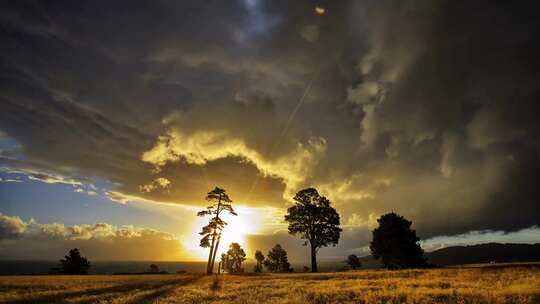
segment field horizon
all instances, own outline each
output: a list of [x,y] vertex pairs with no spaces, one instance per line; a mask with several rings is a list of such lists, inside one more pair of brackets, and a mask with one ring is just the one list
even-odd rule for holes
[[[438,266],[455,266],[475,264],[483,264],[492,262],[501,263],[528,263],[540,261],[540,244],[485,243],[469,246],[451,246],[425,253],[429,262]],[[147,271],[151,264],[157,264],[159,270],[174,273],[178,271],[193,272],[204,272],[207,261],[203,260],[191,261],[171,260],[167,261],[161,260],[91,260],[92,265],[89,269],[90,274],[140,273]],[[59,261],[47,259],[41,260],[27,260],[23,259],[17,260],[0,260],[0,275],[48,274],[51,269],[59,265]],[[327,259],[318,260],[320,271],[341,271],[347,269],[346,257]],[[361,268],[368,269],[380,268],[382,265],[370,255],[358,257],[362,264]],[[304,266],[308,266],[310,262],[307,258],[302,261],[290,260],[291,266],[296,272],[303,271]],[[252,272],[256,260],[248,256],[243,264],[244,272]]]
[[18,276],[0,277],[0,304],[45,303],[260,303],[457,303],[503,303],[532,304],[540,302],[540,264],[524,265],[509,265],[502,267],[492,267],[486,264],[479,267],[454,267],[431,269],[387,270],[381,269],[365,269],[353,271],[337,272],[279,274],[272,273],[233,275],[226,274],[209,276],[201,274],[135,275],[37,276]]
[[[175,273],[178,271],[184,271],[192,273],[204,273],[206,269],[206,261],[154,261],[150,260],[146,261],[110,261],[98,260],[96,261],[91,261],[92,266],[89,269],[89,274],[94,275],[102,275],[118,273],[138,273],[147,271],[151,264],[156,264],[160,270],[170,273]],[[50,269],[59,265],[59,262],[54,260],[0,260],[0,275],[45,275],[49,273]],[[319,262],[320,271],[337,271],[346,266],[345,261],[335,260],[324,260]],[[243,262],[243,267],[246,272],[251,272],[255,264],[255,260],[251,259]],[[303,266],[308,265],[308,262],[298,262],[292,261],[291,266],[298,271],[302,270]]]

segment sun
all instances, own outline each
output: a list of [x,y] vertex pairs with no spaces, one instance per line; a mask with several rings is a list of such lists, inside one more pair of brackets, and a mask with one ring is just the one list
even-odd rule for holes
[[249,226],[240,215],[236,216],[227,215],[223,216],[224,221],[228,223],[225,228],[222,234],[219,251],[218,249],[218,254],[227,251],[229,245],[234,242],[238,243],[244,247],[246,246],[246,236],[249,232]]
[[[245,249],[247,245],[246,236],[257,232],[258,228],[258,223],[249,215],[253,213],[248,207],[234,207],[239,216],[234,216],[227,213],[220,217],[227,223],[222,234],[216,259],[219,259],[222,253],[226,252],[230,244],[234,242],[238,243]],[[192,230],[191,236],[184,241],[184,246],[189,249],[191,259],[196,260],[205,260],[208,258],[209,250],[208,248],[203,248],[199,246],[200,237],[199,233],[202,227],[208,223],[209,217],[198,218]]]

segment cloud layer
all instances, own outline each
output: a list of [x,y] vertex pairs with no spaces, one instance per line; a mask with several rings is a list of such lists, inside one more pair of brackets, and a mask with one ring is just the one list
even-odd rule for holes
[[56,260],[62,257],[72,248],[78,248],[92,260],[177,260],[185,254],[179,240],[171,234],[158,231],[151,229],[128,226],[117,227],[106,223],[87,224],[67,226],[59,223],[45,224],[38,223],[33,220],[25,221],[19,217],[0,214],[0,259]]

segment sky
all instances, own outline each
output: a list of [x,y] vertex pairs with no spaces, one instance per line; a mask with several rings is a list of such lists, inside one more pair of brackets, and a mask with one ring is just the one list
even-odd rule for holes
[[533,0],[516,5],[503,1],[274,1],[252,0],[210,1],[157,1],[3,1],[0,13],[0,259],[58,259],[75,246],[92,260],[204,260],[208,252],[198,246],[198,233],[205,220],[195,214],[206,205],[205,194],[216,186],[226,189],[240,215],[229,219],[223,243],[240,242],[251,256],[256,248],[265,252],[278,242],[287,250],[292,261],[308,261],[307,250],[300,239],[289,235],[283,217],[296,191],[313,186],[330,200],[340,215],[343,232],[338,246],[320,250],[320,259],[339,259],[349,254],[365,255],[378,216],[394,211],[411,220],[426,251],[447,246],[488,242],[540,243],[540,123],[538,119],[540,91],[540,23]]

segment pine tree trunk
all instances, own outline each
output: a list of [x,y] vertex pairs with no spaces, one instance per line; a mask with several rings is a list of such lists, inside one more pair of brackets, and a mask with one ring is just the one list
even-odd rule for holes
[[210,274],[213,273],[213,269],[215,261],[215,259],[218,249],[220,241],[221,235],[221,231],[218,235],[216,244],[214,249],[212,258],[210,268]]
[[316,257],[316,250],[315,246],[311,244],[311,264],[312,272],[318,272]]
[[[218,237],[217,244],[215,244],[216,238],[216,232],[217,226],[214,230],[214,232],[212,240],[211,247],[208,260],[207,269],[207,275],[209,275],[213,273],[213,269],[215,257],[219,243],[219,239]],[[218,219],[221,211],[221,195],[219,196],[217,207],[216,214],[215,218]]]
[[212,242],[211,243],[209,255],[207,265],[207,272],[206,270],[207,275],[212,274],[212,271],[210,267],[211,265],[214,250],[215,238],[215,234],[212,238]]

